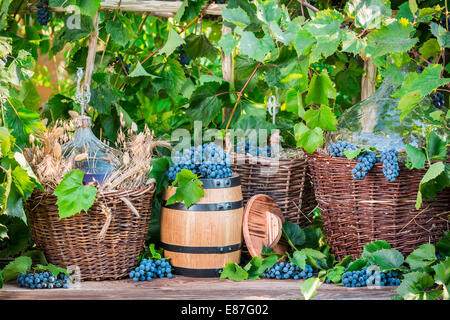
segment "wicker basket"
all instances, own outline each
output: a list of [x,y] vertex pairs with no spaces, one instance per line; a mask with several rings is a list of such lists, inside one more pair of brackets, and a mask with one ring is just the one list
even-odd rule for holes
[[377,240],[385,240],[405,255],[411,252],[423,243],[434,242],[443,235],[444,231],[449,229],[448,213],[450,209],[450,190],[446,189],[438,194],[435,201],[425,201],[421,209],[417,211],[415,205],[418,187],[425,170],[410,170],[400,165],[400,173],[395,182],[387,182],[383,174],[381,163],[376,163],[364,180],[353,181],[351,170],[355,165],[357,161],[344,158],[332,158],[327,155],[316,153],[308,156],[317,201],[321,210],[324,229],[327,239],[332,251],[339,260],[349,254],[355,258],[361,254],[363,246],[369,242]]
[[314,193],[308,171],[306,158],[296,159],[281,158],[277,159],[232,153],[233,161],[231,168],[234,172],[240,175],[244,204],[253,196],[257,194],[265,194],[271,196],[276,202],[280,208],[286,221],[292,222],[304,227],[310,225],[312,221],[313,211],[317,204],[315,200]]
[[[99,195],[96,201],[87,214],[80,213],[68,218],[59,219],[58,209],[56,203],[56,196],[36,190],[26,203],[27,215],[33,238],[38,249],[42,250],[50,263],[60,266],[79,266],[82,280],[95,280],[118,279],[127,276],[135,265],[143,247],[147,233],[151,215],[152,199],[155,189],[154,184],[151,188],[122,192],[110,192]],[[137,211],[137,214],[126,204],[127,199]],[[106,206],[109,210],[102,211],[102,206]],[[104,211],[112,213],[105,215]]]

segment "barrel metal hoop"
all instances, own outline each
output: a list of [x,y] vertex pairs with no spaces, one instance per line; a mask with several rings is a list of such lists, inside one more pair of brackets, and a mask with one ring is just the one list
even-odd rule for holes
[[169,244],[161,242],[161,247],[166,250],[172,252],[182,253],[199,254],[223,254],[237,251],[241,249],[242,245],[241,243],[231,245],[223,246],[204,246],[200,247],[188,246],[184,246]]
[[173,274],[186,276],[191,277],[201,277],[199,278],[206,277],[219,277],[222,269],[221,268],[217,269],[197,269],[189,268],[177,267],[173,267]]
[[186,204],[179,202],[173,204],[163,206],[169,209],[185,211],[220,211],[233,210],[238,209],[243,207],[243,200],[233,202],[211,203],[201,203],[193,204],[188,208],[184,205]]
[[236,176],[232,177],[219,179],[199,179],[203,182],[202,187],[205,189],[209,189],[230,188],[235,187],[241,185],[240,176]]

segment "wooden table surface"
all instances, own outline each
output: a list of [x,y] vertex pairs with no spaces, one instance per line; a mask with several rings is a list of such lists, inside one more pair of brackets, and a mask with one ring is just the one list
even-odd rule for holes
[[[302,280],[247,280],[239,282],[228,280],[197,278],[190,278],[178,276],[171,279],[156,279],[150,282],[134,282],[130,279],[111,281],[91,281],[81,282],[78,287],[72,287],[68,289],[46,289],[32,290],[18,287],[15,283],[6,283],[0,291],[0,300],[30,299],[35,300],[47,299],[80,300],[107,300],[112,299],[129,300],[141,300],[145,299],[154,300],[166,299],[207,300],[257,300],[276,299],[287,300],[303,298],[300,289]],[[396,287],[368,288],[348,288],[331,284],[322,284],[319,288],[315,299],[336,300],[390,300]]]

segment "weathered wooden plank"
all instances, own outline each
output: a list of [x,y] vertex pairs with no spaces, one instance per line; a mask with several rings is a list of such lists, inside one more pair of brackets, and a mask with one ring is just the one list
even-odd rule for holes
[[[136,283],[128,279],[116,281],[103,281],[99,282],[91,281],[81,283],[79,288],[42,290],[33,290],[20,288],[13,284],[6,284],[0,292],[0,300],[15,300],[19,299],[32,300],[54,299],[81,300],[106,300],[113,299],[136,300],[170,300],[174,299],[199,300],[228,300],[232,299],[243,300],[289,300],[303,298],[300,292],[301,280],[250,280],[239,282],[234,282],[230,280],[190,278],[180,276],[172,279],[156,279],[151,282],[140,282]],[[395,287],[386,287],[374,289],[364,288],[345,288],[337,285],[323,284],[319,289],[315,299],[323,300],[389,300],[395,293]]]
[[[101,10],[112,10],[119,9],[119,2],[120,4],[120,11],[126,11],[140,13],[150,12],[154,15],[166,17],[173,16],[179,9],[183,3],[183,1],[155,1],[151,0],[145,1],[110,0],[106,0],[100,3]],[[202,9],[204,14],[213,15],[222,15],[222,8],[227,6],[224,4],[219,4],[211,3]],[[68,6],[66,7],[50,7],[50,11],[55,12],[72,12],[76,13],[74,6]],[[36,6],[30,3],[27,6],[25,10],[28,12],[37,12]]]

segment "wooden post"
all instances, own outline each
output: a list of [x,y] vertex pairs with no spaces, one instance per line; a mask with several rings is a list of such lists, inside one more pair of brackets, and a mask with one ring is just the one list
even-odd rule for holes
[[361,84],[361,100],[363,100],[371,96],[375,91],[375,87],[377,72],[377,68],[372,59],[364,59],[364,67],[365,75],[366,76],[362,77]]
[[[232,52],[228,55],[226,55],[222,50],[222,69],[223,79],[231,84],[231,88],[234,88],[233,69],[233,61]],[[231,108],[228,108],[224,107],[223,110],[223,122],[227,121],[229,116],[231,115]],[[222,30],[222,35],[223,35],[231,33],[231,28],[227,27],[223,25]]]
[[94,71],[96,52],[97,54],[97,46],[99,30],[98,31],[99,14],[98,10],[93,21],[94,29],[95,30],[91,33],[88,45],[88,53],[86,62],[85,79],[85,84],[91,84],[92,76]]

